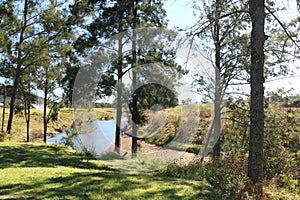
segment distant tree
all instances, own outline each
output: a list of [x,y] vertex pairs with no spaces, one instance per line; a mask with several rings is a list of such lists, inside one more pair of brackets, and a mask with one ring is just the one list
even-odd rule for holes
[[28,75],[28,77],[23,76],[21,80],[21,91],[22,96],[18,98],[22,98],[22,102],[24,107],[24,115],[26,123],[26,141],[29,142],[30,142],[30,132],[31,114],[31,110],[32,104],[36,102],[36,96],[32,95],[32,92],[35,88],[33,83],[32,85],[33,80],[33,76],[30,72]]

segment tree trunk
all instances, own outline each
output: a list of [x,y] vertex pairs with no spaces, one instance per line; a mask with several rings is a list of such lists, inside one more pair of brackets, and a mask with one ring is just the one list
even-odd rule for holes
[[[132,29],[133,27],[132,40],[132,85],[133,90],[136,90],[137,78],[135,69],[137,60],[136,53],[137,55],[136,46],[136,34],[134,28],[135,30],[137,15],[137,10],[135,0],[133,2],[132,0],[133,18],[133,22]],[[135,93],[135,91],[132,91],[132,122],[133,120],[132,127],[132,157],[136,156],[137,150],[137,134],[138,128],[136,123],[138,122],[138,115],[137,100],[137,96]]]
[[213,127],[214,133],[214,141],[218,140],[217,141],[213,149],[213,156],[214,160],[220,158],[221,152],[221,143],[220,139],[221,133],[221,94],[222,90],[221,83],[221,75],[220,77],[221,69],[221,56],[220,35],[220,20],[219,22],[220,14],[220,2],[217,0],[215,4],[215,21],[214,25],[213,36],[215,48],[215,84],[214,105],[214,129]]
[[[133,158],[136,154],[137,152],[137,132],[138,126],[137,128],[138,117],[137,98],[135,91],[133,91],[132,94],[132,154]],[[135,70],[133,69],[132,72],[132,86],[133,90],[137,89],[136,88],[137,78]],[[134,68],[136,63],[136,42],[134,37],[133,39],[133,68]],[[135,37],[135,32],[134,35]]]
[[27,103],[27,108],[26,107],[25,105],[25,110],[27,109],[27,110],[27,114],[25,111],[26,120],[26,126],[27,138],[27,142],[31,141],[30,140],[30,115],[31,111],[30,104],[31,106],[30,96],[31,92],[30,87],[31,87],[30,80],[28,82],[28,94],[27,101],[26,105]]
[[12,130],[12,125],[14,114],[15,106],[15,102],[17,97],[18,87],[20,76],[21,75],[17,72],[15,77],[13,86],[12,91],[10,104],[9,117],[7,127],[7,133],[10,134]]
[[264,0],[249,0],[249,7],[250,15],[252,23],[251,42],[251,76],[250,80],[251,90],[250,117],[250,133],[249,146],[248,169],[248,175],[253,184],[253,190],[257,196],[257,199],[261,199],[263,195],[263,188],[262,184],[263,178],[263,154],[264,132],[264,65],[264,43],[265,39],[264,34],[264,25],[265,17],[264,4]]
[[122,108],[122,78],[123,74],[122,67],[123,60],[122,55],[122,37],[120,36],[118,43],[118,69],[117,76],[118,74],[117,92],[117,102],[116,123],[115,142],[115,153],[116,151],[119,155],[121,146],[120,142],[121,130],[120,126],[121,126]]
[[43,114],[44,130],[43,139],[44,143],[46,143],[47,137],[47,127],[48,123],[47,114],[47,106],[48,90],[48,83],[47,70],[48,70],[46,67],[45,72],[46,76],[45,74],[46,79],[45,77],[44,95],[44,99]]
[[4,83],[3,88],[3,107],[2,118],[2,122],[1,131],[3,134],[4,130],[4,126],[5,116],[6,102],[6,86]]

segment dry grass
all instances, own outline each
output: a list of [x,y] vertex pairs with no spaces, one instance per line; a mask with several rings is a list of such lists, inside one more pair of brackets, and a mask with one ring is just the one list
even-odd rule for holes
[[[59,112],[57,121],[50,122],[48,125],[48,137],[50,137],[58,133],[58,132],[67,130],[71,125],[73,123],[74,117],[78,113],[74,113],[72,108],[62,108]],[[30,136],[30,141],[33,142],[38,141],[42,141],[43,137],[43,111],[41,110],[32,109],[31,112]],[[23,113],[19,113],[14,115],[13,125],[12,129],[12,133],[5,139],[16,142],[22,142],[26,141],[26,124],[25,117]],[[93,112],[97,119],[101,120],[105,119],[105,120],[114,118],[114,110],[111,108],[95,108]],[[10,110],[6,109],[4,125],[4,131],[6,130],[7,122]],[[0,108],[0,113],[2,113],[2,108]],[[2,114],[1,119],[2,121]]]

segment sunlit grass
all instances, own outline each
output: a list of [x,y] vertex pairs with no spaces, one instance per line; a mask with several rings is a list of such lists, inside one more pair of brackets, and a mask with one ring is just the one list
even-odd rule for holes
[[185,199],[220,199],[209,184],[205,181],[194,181],[181,179],[161,177],[157,177],[152,173],[135,173],[111,169],[105,166],[99,161],[89,156],[77,153],[70,149],[57,145],[53,145],[14,143],[0,143],[0,199],[101,199]]

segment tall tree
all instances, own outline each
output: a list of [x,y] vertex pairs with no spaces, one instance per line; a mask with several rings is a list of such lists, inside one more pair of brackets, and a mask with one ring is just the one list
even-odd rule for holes
[[[165,11],[162,6],[163,6],[163,1],[148,1],[148,2],[137,0],[133,0],[131,4],[129,20],[130,28],[132,30],[131,41],[131,53],[130,58],[132,70],[132,86],[131,99],[129,102],[129,108],[132,115],[132,128],[131,132],[132,140],[132,156],[135,156],[137,152],[138,129],[138,125],[142,123],[141,117],[142,117],[143,108],[147,107],[147,105],[143,105],[143,101],[141,97],[136,91],[138,87],[140,80],[138,79],[142,79],[147,83],[147,79],[151,79],[155,75],[149,76],[149,74],[145,76],[143,74],[143,69],[139,70],[136,70],[137,67],[145,65],[146,70],[152,70],[149,66],[144,64],[154,63],[158,63],[160,62],[164,64],[166,68],[171,68],[180,73],[182,72],[181,67],[174,63],[176,56],[173,49],[166,47],[167,43],[161,42],[162,46],[161,49],[156,49],[148,48],[143,47],[143,40],[150,40],[157,41],[157,43],[160,43],[159,39],[154,38],[158,35],[153,35],[144,33],[140,33],[136,32],[138,28],[154,27],[159,28],[166,28]],[[150,87],[144,87],[144,89],[151,89],[151,85]],[[161,77],[158,72],[157,77]],[[157,102],[159,104],[163,102]],[[171,35],[170,39],[173,37]],[[140,35],[145,34],[142,36]]]
[[[29,7],[31,2],[27,0],[25,0],[24,3],[23,8],[23,12],[22,21],[18,22],[22,25],[17,28],[20,32],[19,31],[18,41],[16,44],[17,48],[15,50],[17,55],[14,59],[16,64],[14,80],[13,88],[13,92],[11,98],[10,105],[9,120],[8,118],[7,133],[11,133],[13,119],[15,107],[16,98],[17,96],[18,86],[20,81],[23,65],[23,61],[26,56],[26,52],[24,57],[24,54],[22,51],[22,47],[26,40],[26,36],[25,35],[26,29],[29,23],[30,14]],[[16,24],[18,24],[17,20],[16,19]]]
[[247,45],[248,36],[242,31],[246,29],[248,19],[246,7],[247,4],[243,1],[235,2],[220,0],[214,0],[212,1],[206,1],[200,4],[199,7],[196,3],[194,6],[197,11],[200,11],[199,22],[191,28],[192,37],[198,36],[206,42],[202,45],[206,48],[204,50],[207,54],[214,68],[213,73],[209,74],[197,73],[195,77],[194,84],[197,91],[214,102],[214,112],[213,125],[207,136],[205,148],[204,148],[202,157],[213,147],[213,158],[219,158],[221,151],[221,143],[220,139],[222,130],[221,129],[221,114],[223,107],[222,103],[225,99],[228,92],[229,87],[233,87],[237,81],[245,81],[240,79],[245,75],[244,79],[246,79],[247,73],[243,72],[248,65],[249,51]]
[[264,52],[265,34],[264,29],[266,12],[265,14],[265,0],[249,0],[249,11],[251,19],[252,24],[251,41],[251,65],[250,72],[251,76],[250,80],[251,88],[250,116],[250,133],[249,146],[248,169],[248,175],[254,185],[255,192],[258,196],[257,199],[262,199],[263,191],[263,187],[262,183],[263,179],[263,154],[264,132]]
[[[135,68],[137,67],[137,38],[135,30],[137,28],[138,6],[138,2],[137,0],[133,0],[132,3],[131,8],[132,10],[131,15],[132,21],[131,25],[133,30],[132,33],[132,60],[131,64],[133,69],[132,72],[132,86],[133,90],[136,88],[137,84],[137,76]],[[132,118],[132,144],[131,148],[133,157],[136,155],[138,146],[137,141],[137,134],[138,128],[137,124],[138,116],[138,101],[137,96],[135,92],[132,92],[132,104],[131,108]]]
[[[99,83],[100,86],[106,88],[102,90],[110,95],[110,90],[116,86],[117,90],[117,109],[116,138],[115,142],[116,152],[120,147],[120,125],[122,109],[122,76],[139,64],[143,64],[139,58],[144,56],[138,54],[151,53],[151,51],[141,51],[138,47],[138,40],[135,36],[135,29],[146,27],[162,27],[166,25],[165,20],[165,12],[162,7],[162,1],[147,1],[149,2],[135,0],[133,1],[92,1],[93,5],[96,10],[97,16],[91,24],[84,26],[89,33],[82,36],[78,41],[79,47],[83,47],[82,50],[96,45],[104,39],[116,37],[110,40],[112,43],[116,43],[118,46],[117,50],[118,54],[117,58],[113,65],[108,66],[107,72],[103,74],[101,83]],[[132,109],[132,120],[137,122],[137,113],[138,111],[137,106],[132,106],[134,104],[131,104]],[[131,52],[125,55],[123,48],[123,46],[131,45]],[[135,154],[137,147],[137,141],[135,137],[133,137],[133,151]],[[131,136],[136,135],[136,127],[134,123]],[[136,71],[133,70],[133,77],[137,78]],[[132,98],[133,102],[137,102],[137,101],[133,94]],[[114,72],[117,76],[117,80],[112,76]],[[153,51],[152,53],[159,53]]]
[[[112,94],[113,85],[117,84],[116,86],[117,90],[116,103],[117,107],[116,112],[116,121],[115,144],[115,152],[120,153],[121,144],[120,140],[121,134],[120,123],[121,125],[122,107],[122,78],[127,68],[124,64],[123,55],[124,38],[122,34],[127,28],[129,26],[127,21],[130,9],[130,2],[126,1],[110,1],[97,0],[88,2],[84,1],[76,1],[73,7],[73,11],[78,9],[83,11],[82,12],[88,15],[90,12],[95,13],[97,17],[88,25],[83,25],[82,28],[85,28],[88,34],[83,34],[77,41],[77,48],[80,53],[84,54],[86,49],[88,49],[98,45],[103,39],[109,39],[113,43],[117,43],[117,58],[113,65],[109,66],[106,72],[101,76],[101,80],[99,84],[99,88],[102,93],[100,96],[104,94],[108,95]],[[91,10],[86,10],[85,6],[92,6]],[[115,73],[117,77],[117,80],[115,80],[111,73]],[[111,39],[114,35],[119,35],[113,39]]]
[[[44,94],[43,98],[44,100],[43,116],[44,126],[44,143],[47,139],[47,131],[48,123],[52,120],[57,120],[58,105],[57,98],[55,94],[55,90],[61,82],[62,78],[62,75],[65,71],[65,66],[70,62],[68,58],[69,53],[72,51],[73,45],[73,41],[75,38],[75,34],[71,32],[69,24],[73,24],[75,22],[69,20],[68,15],[69,15],[68,10],[61,10],[60,8],[63,4],[59,3],[56,1],[50,1],[49,8],[42,13],[42,24],[47,32],[52,32],[52,34],[56,34],[54,38],[52,38],[50,43],[46,45],[42,52],[40,52],[39,59],[39,65],[37,69],[37,76],[39,77],[37,82],[38,88],[42,90]],[[40,40],[46,40],[50,37],[47,35],[42,35]]]

